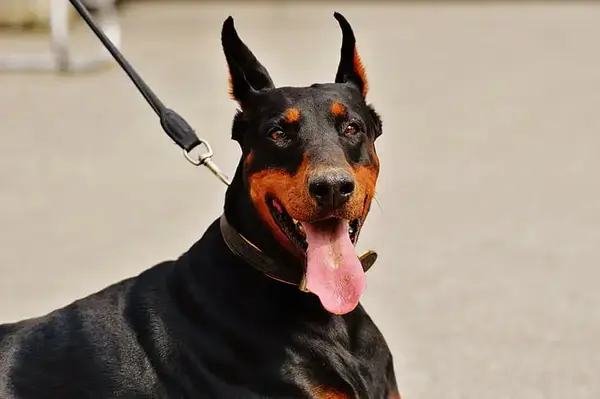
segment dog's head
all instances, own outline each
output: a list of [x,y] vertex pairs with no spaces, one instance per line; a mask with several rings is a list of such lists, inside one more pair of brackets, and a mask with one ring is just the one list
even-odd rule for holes
[[353,248],[370,207],[374,195],[379,169],[379,163],[374,144],[376,139],[382,132],[380,117],[365,100],[368,87],[364,68],[356,48],[354,34],[348,21],[339,13],[334,13],[343,33],[340,61],[334,83],[314,84],[308,87],[275,87],[269,73],[238,36],[231,17],[225,21],[222,31],[222,43],[230,75],[230,94],[239,104],[240,108],[233,121],[233,138],[241,145],[243,156],[241,167],[244,183],[256,212],[277,242],[291,253],[307,260],[306,280],[308,289],[318,295],[326,309],[336,313],[346,313],[355,307],[364,287],[364,274]]

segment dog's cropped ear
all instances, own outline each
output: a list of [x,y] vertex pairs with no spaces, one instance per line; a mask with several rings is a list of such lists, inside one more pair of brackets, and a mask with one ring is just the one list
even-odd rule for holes
[[266,68],[258,61],[254,55],[239,37],[235,28],[233,18],[230,16],[224,21],[221,34],[222,45],[225,57],[228,65],[230,77],[230,94],[232,98],[241,103],[251,94],[261,90],[275,88],[272,80]]
[[355,84],[361,92],[364,98],[368,90],[368,86],[365,69],[356,48],[356,40],[351,26],[344,16],[335,11],[334,17],[338,22],[342,31],[342,38],[341,55],[337,73],[335,79],[335,83],[345,83],[349,82]]

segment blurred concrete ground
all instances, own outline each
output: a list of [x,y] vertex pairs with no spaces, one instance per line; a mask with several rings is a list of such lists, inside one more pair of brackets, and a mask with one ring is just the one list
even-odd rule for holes
[[[490,399],[590,399],[600,397],[600,297],[599,282],[600,240],[600,133],[600,7],[587,3],[456,5],[298,2],[204,4],[171,2],[167,4],[132,4],[123,14],[124,52],[168,104],[180,111],[214,147],[218,164],[231,173],[240,151],[228,136],[235,105],[227,96],[227,75],[219,41],[220,24],[233,13],[240,34],[281,85],[302,85],[334,79],[341,36],[331,12],[342,11],[353,23],[371,83],[369,98],[384,117],[384,134],[377,145],[383,167],[378,198],[359,246],[378,248],[381,260],[371,272],[364,303],[388,339],[396,359],[398,379],[405,398]],[[159,129],[157,120],[122,72],[116,68],[105,72],[75,76],[0,74],[0,320],[8,321],[42,314],[185,251],[220,213],[225,188],[206,171],[192,168]],[[34,40],[0,35],[0,52],[38,46]]]

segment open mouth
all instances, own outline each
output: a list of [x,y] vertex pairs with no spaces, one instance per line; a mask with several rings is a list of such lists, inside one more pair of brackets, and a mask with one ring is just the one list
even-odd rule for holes
[[[301,222],[291,217],[277,200],[273,198],[267,198],[267,204],[274,218],[279,227],[285,234],[291,242],[301,249],[305,251],[308,246],[305,229]],[[348,221],[348,235],[353,245],[355,245],[357,240],[361,219],[359,218]],[[331,218],[313,222],[319,224],[326,225],[330,222],[339,222],[339,220]]]
[[340,217],[331,217],[308,221],[298,221],[291,217],[277,200],[273,198],[267,198],[267,204],[279,228],[290,241],[295,248],[305,256],[304,290],[312,293],[318,296],[324,308],[333,314],[345,314],[356,308],[365,286],[365,274],[361,263],[355,251],[355,246],[363,217],[350,220]]

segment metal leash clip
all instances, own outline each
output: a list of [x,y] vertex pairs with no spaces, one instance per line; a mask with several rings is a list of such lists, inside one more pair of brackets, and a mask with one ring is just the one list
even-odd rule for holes
[[197,166],[205,166],[210,171],[222,182],[228,186],[230,185],[230,180],[220,169],[212,160],[213,152],[212,148],[209,143],[199,138],[199,143],[194,148],[202,146],[205,148],[205,152],[201,152],[197,157],[192,157],[191,152],[194,149],[190,150],[183,149],[183,153],[185,157],[192,165]]

